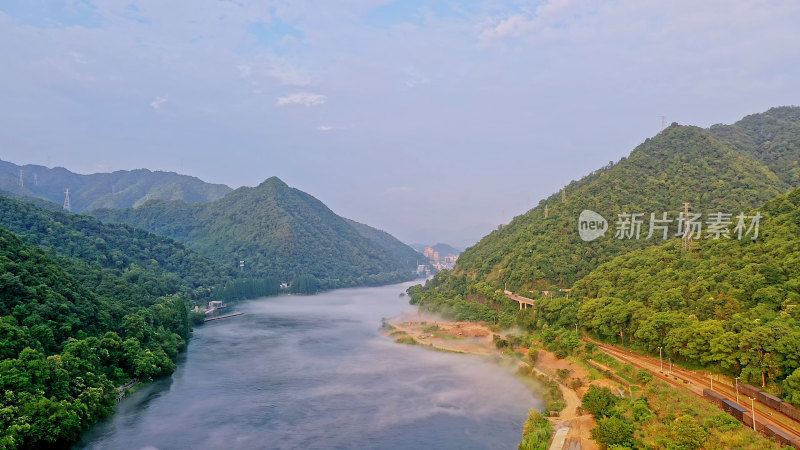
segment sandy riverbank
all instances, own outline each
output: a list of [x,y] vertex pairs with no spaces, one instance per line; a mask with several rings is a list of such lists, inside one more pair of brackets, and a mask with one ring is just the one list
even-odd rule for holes
[[[504,338],[507,332],[493,332],[487,324],[481,323],[449,321],[418,314],[404,314],[388,321],[388,328],[382,333],[395,340],[412,339],[419,344],[446,351],[488,356],[499,353],[495,346],[493,336],[497,334]],[[533,369],[557,382],[567,405],[558,417],[549,418],[555,430],[565,427],[569,428],[563,448],[580,448],[584,450],[591,450],[600,448],[591,438],[590,431],[595,425],[593,417],[588,414],[581,414],[579,409],[581,404],[580,398],[588,387],[588,374],[584,368],[565,359],[558,359],[551,352],[540,351],[537,363]],[[585,387],[574,389],[562,384],[555,375],[560,368],[570,370],[573,378],[580,378],[587,382]],[[514,350],[527,354],[527,348],[518,348]],[[529,363],[520,361],[521,366]],[[580,447],[570,447],[579,443]]]

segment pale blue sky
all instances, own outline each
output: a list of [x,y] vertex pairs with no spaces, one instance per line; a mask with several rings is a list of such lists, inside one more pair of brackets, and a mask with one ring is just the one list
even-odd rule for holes
[[83,173],[140,167],[177,171],[234,187],[256,184],[274,175],[322,200],[337,213],[382,228],[409,242],[471,244],[497,225],[508,221],[566,183],[630,152],[635,145],[659,131],[662,114],[671,122],[708,126],[780,105],[800,104],[800,3],[795,0],[479,1],[398,1],[378,0],[322,1],[4,0],[0,10],[0,158],[14,162],[58,165]]

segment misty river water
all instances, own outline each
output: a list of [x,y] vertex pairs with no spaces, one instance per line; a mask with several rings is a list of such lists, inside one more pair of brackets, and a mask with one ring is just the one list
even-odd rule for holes
[[481,357],[438,352],[416,346],[398,344],[380,334],[381,319],[411,310],[406,297],[399,296],[410,284],[379,287],[337,290],[313,296],[281,296],[242,302],[235,307],[245,315],[209,323],[196,329],[186,352],[179,358],[177,372],[140,389],[120,403],[115,414],[86,431],[75,448],[100,449],[381,449],[516,449],[528,410],[543,405],[526,386],[507,371]]

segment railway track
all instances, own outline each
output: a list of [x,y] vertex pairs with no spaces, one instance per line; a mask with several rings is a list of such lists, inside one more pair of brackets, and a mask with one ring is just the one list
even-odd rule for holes
[[[674,366],[670,372],[668,364],[664,364],[664,372],[661,371],[661,363],[658,359],[634,353],[615,346],[592,340],[588,340],[596,345],[604,352],[621,361],[629,363],[635,367],[647,370],[656,377],[674,386],[685,389],[704,399],[702,389],[710,387],[711,381],[707,378],[689,370]],[[756,410],[756,421],[771,424],[800,440],[800,423],[778,411],[756,400],[755,404]],[[713,384],[713,390],[731,400],[737,402],[735,387],[715,380]],[[749,407],[745,404],[748,397],[740,393],[739,396],[742,406]]]

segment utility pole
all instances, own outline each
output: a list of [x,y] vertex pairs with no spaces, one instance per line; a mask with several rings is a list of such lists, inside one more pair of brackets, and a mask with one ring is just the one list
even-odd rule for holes
[[669,369],[669,373],[671,376],[672,372],[672,365],[671,356],[669,359],[670,368]]
[[660,372],[663,373],[663,366],[662,351],[662,347],[660,346],[658,347],[659,351],[660,367]]
[[739,399],[738,384],[738,379],[741,377],[736,377],[735,380],[736,399],[737,403],[739,403]]
[[684,221],[683,225],[682,248],[683,252],[687,252],[690,250],[692,239],[692,234],[689,230],[690,219],[689,214],[690,203],[684,201],[683,205],[684,209],[683,216]]
[[710,383],[710,388],[713,392],[713,378],[712,373],[709,373]]
[[754,398],[751,397],[751,406],[752,414],[753,426],[753,430],[756,431],[756,418],[754,406]]

